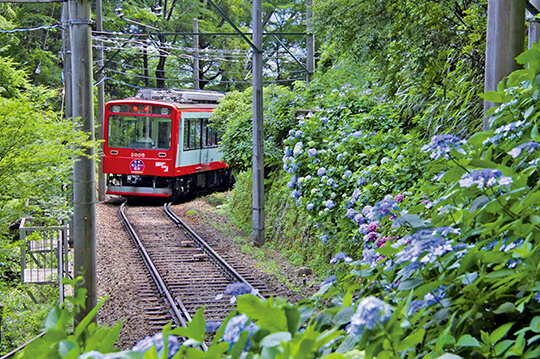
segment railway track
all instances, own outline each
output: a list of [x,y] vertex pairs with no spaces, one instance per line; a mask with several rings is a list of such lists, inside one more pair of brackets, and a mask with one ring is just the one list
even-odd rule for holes
[[[228,284],[239,282],[251,287],[262,297],[270,294],[265,283],[258,279],[233,256],[229,252],[227,246],[220,245],[219,240],[215,238],[201,238],[174,213],[167,203],[162,209],[154,207],[129,207],[124,203],[119,210],[121,218],[146,267],[155,287],[145,289],[140,295],[151,304],[152,311],[148,313],[149,318],[160,322],[173,320],[176,325],[184,326],[201,307],[205,306],[205,317],[207,321],[222,321],[234,306],[227,298],[216,300],[216,296],[224,293]],[[156,305],[156,301],[160,301],[160,305]]]

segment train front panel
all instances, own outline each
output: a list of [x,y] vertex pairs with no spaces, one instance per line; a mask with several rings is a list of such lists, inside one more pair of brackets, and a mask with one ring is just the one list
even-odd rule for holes
[[174,181],[179,129],[177,106],[159,101],[145,100],[118,100],[107,103],[105,113],[103,156],[103,172],[108,174],[107,182],[108,186],[107,193],[111,194],[133,196],[147,196],[168,197],[172,195],[172,189]]

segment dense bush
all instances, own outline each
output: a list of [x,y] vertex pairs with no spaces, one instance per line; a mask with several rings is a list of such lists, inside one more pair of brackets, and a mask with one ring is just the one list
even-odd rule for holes
[[[242,92],[236,91],[230,92],[221,100],[220,105],[212,114],[212,126],[222,135],[220,144],[224,154],[224,159],[240,171],[251,168],[252,160],[252,92],[251,88]],[[298,101],[298,96],[286,88],[278,86],[271,86],[264,89],[264,137],[265,167],[277,166],[281,161],[281,149],[283,140],[294,123],[294,111]]]

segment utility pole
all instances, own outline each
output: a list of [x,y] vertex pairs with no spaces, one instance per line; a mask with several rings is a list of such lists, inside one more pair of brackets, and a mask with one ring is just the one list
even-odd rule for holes
[[[101,73],[102,79],[99,80],[98,89],[98,97],[97,118],[99,126],[97,137],[100,141],[104,139],[104,132],[103,134],[104,126],[105,104],[105,76],[103,72]],[[101,155],[98,164],[98,201],[105,201],[105,193],[106,183],[105,176],[103,172],[103,165]],[[99,32],[103,31],[102,4],[102,0],[96,0],[96,30]],[[103,42],[100,40],[98,44],[97,52],[96,56],[97,68],[102,68],[104,64],[103,46]],[[103,151],[103,144],[100,144],[100,150]]]
[[[506,76],[519,67],[515,59],[523,50],[524,40],[525,4],[525,0],[489,0],[488,5],[487,37],[486,52],[485,79],[485,91],[496,91],[498,83]],[[489,130],[489,120],[485,115],[488,110],[498,105],[497,103],[484,101],[484,115],[483,130]]]
[[[97,299],[96,270],[96,239],[95,230],[96,226],[95,205],[95,175],[94,148],[83,149],[86,153],[75,160],[73,174],[74,210],[73,221],[74,257],[74,268],[75,276],[82,276],[84,281],[76,287],[84,287],[87,291],[85,308],[74,317],[77,324],[96,306]],[[91,27],[91,0],[69,0],[71,36],[73,88],[72,94],[73,114],[78,129],[87,133],[90,140],[94,140],[93,94],[92,89],[92,56]]]
[[[528,48],[531,49],[533,43],[538,43],[540,38],[540,25],[539,20],[535,18],[536,13],[531,13],[532,17],[529,22],[529,35]],[[536,10],[540,10],[540,0],[529,0],[530,5],[532,5]]]
[[263,133],[263,90],[262,85],[263,81],[262,70],[262,39],[261,0],[252,0],[252,41],[254,45],[253,54],[253,64],[252,68],[253,80],[253,146],[252,169],[253,173],[252,216],[252,221],[253,241],[255,246],[259,247],[263,246],[265,241],[264,234],[264,151],[263,142],[264,138]]
[[69,20],[69,2],[63,2],[62,5],[61,21],[64,28],[62,32],[62,46],[63,58],[64,80],[64,116],[66,120],[72,120],[72,81],[71,58],[70,33]]
[[194,89],[196,90],[200,90],[200,82],[199,75],[200,71],[199,66],[199,38],[198,34],[199,30],[198,25],[198,19],[195,18],[193,21],[193,38],[194,56],[193,67]]
[[308,83],[311,81],[312,75],[314,71],[314,35],[313,35],[311,22],[312,18],[312,0],[306,0],[306,23],[307,31],[306,46],[307,54],[306,63],[307,71],[306,80]]

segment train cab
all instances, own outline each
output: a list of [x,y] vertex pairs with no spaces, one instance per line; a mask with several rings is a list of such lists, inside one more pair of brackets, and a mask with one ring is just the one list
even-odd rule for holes
[[133,98],[109,101],[105,107],[103,158],[103,172],[107,174],[107,193],[115,195],[165,197],[176,199],[195,191],[218,189],[230,186],[232,180],[228,166],[222,159],[218,144],[218,136],[209,124],[212,112],[217,106],[217,102],[224,95],[218,92],[168,89],[142,89]]

